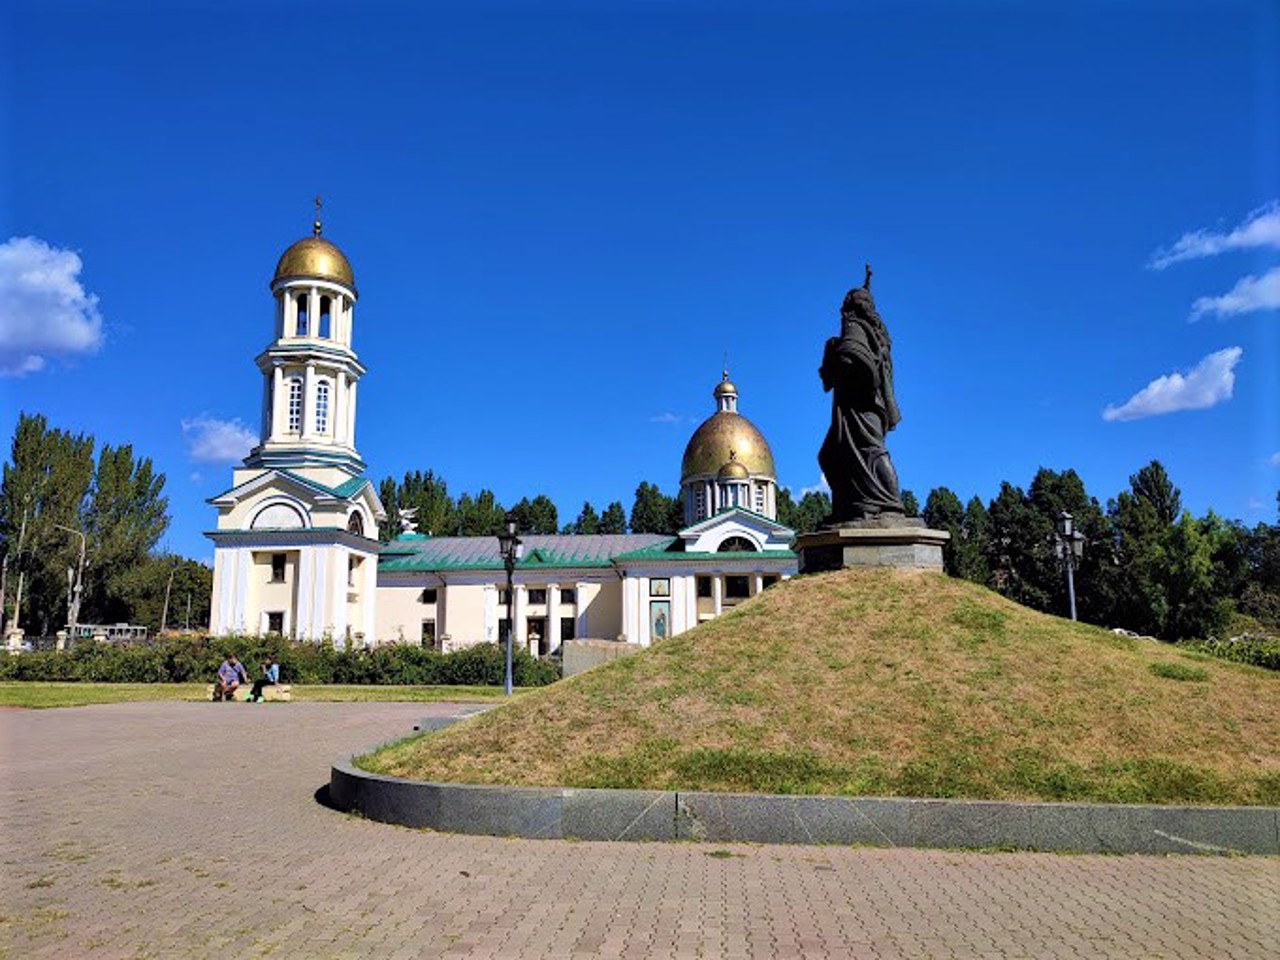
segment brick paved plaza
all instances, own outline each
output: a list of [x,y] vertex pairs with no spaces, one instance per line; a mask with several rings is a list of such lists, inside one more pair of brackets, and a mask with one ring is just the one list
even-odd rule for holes
[[406,732],[420,718],[466,708],[416,704],[235,704],[147,703],[42,711],[0,711],[4,763],[0,797],[4,865],[1,945],[8,957],[908,957],[1269,957],[1280,956],[1280,861],[1272,859],[1100,857],[795,847],[577,843],[446,836],[371,823],[323,808],[314,798],[337,754]]

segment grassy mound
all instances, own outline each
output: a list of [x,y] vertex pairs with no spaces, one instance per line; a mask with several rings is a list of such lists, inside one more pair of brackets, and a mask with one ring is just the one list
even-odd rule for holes
[[381,749],[358,761],[366,770],[453,782],[767,792],[1167,803],[1280,804],[1280,675],[1038,614],[973,584],[936,575],[872,571],[835,572],[782,583],[725,616],[642,653],[606,665],[449,728]]

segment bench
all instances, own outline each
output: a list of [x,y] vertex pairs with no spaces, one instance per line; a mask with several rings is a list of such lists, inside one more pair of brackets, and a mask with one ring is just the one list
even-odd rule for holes
[[[262,700],[268,702],[274,701],[285,702],[291,701],[291,686],[287,684],[265,685],[262,690]],[[246,701],[249,697],[253,684],[239,686],[232,696],[236,701]],[[206,688],[206,700],[212,700],[216,685],[210,683]]]

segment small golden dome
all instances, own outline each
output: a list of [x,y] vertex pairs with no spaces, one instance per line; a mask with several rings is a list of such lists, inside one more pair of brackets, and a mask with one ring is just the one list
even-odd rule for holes
[[353,271],[345,255],[331,242],[317,235],[299,240],[286,249],[276,267],[273,283],[283,279],[303,278],[329,280],[348,287],[355,291]]
[[734,458],[733,455],[737,451],[731,451],[731,459],[722,466],[718,472],[718,478],[726,480],[745,480],[749,478],[749,472],[745,466]]
[[701,424],[690,439],[683,457],[681,477],[682,481],[694,476],[717,476],[721,468],[733,462],[745,470],[746,474],[777,479],[771,451],[762,434],[749,420],[734,412],[719,411]]
[[717,384],[713,391],[713,396],[717,399],[723,396],[738,396],[738,391],[735,385],[729,380],[727,371],[725,371],[721,382]]

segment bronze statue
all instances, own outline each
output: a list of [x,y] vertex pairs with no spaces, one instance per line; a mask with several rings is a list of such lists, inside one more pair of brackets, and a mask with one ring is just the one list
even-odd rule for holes
[[818,455],[819,464],[831,488],[832,510],[824,525],[830,527],[875,517],[903,517],[897,476],[885,445],[885,436],[901,419],[894,395],[890,337],[879,316],[870,292],[871,268],[867,264],[864,286],[848,292],[841,309],[841,335],[827,340],[819,373],[825,390],[833,393],[832,423]]

